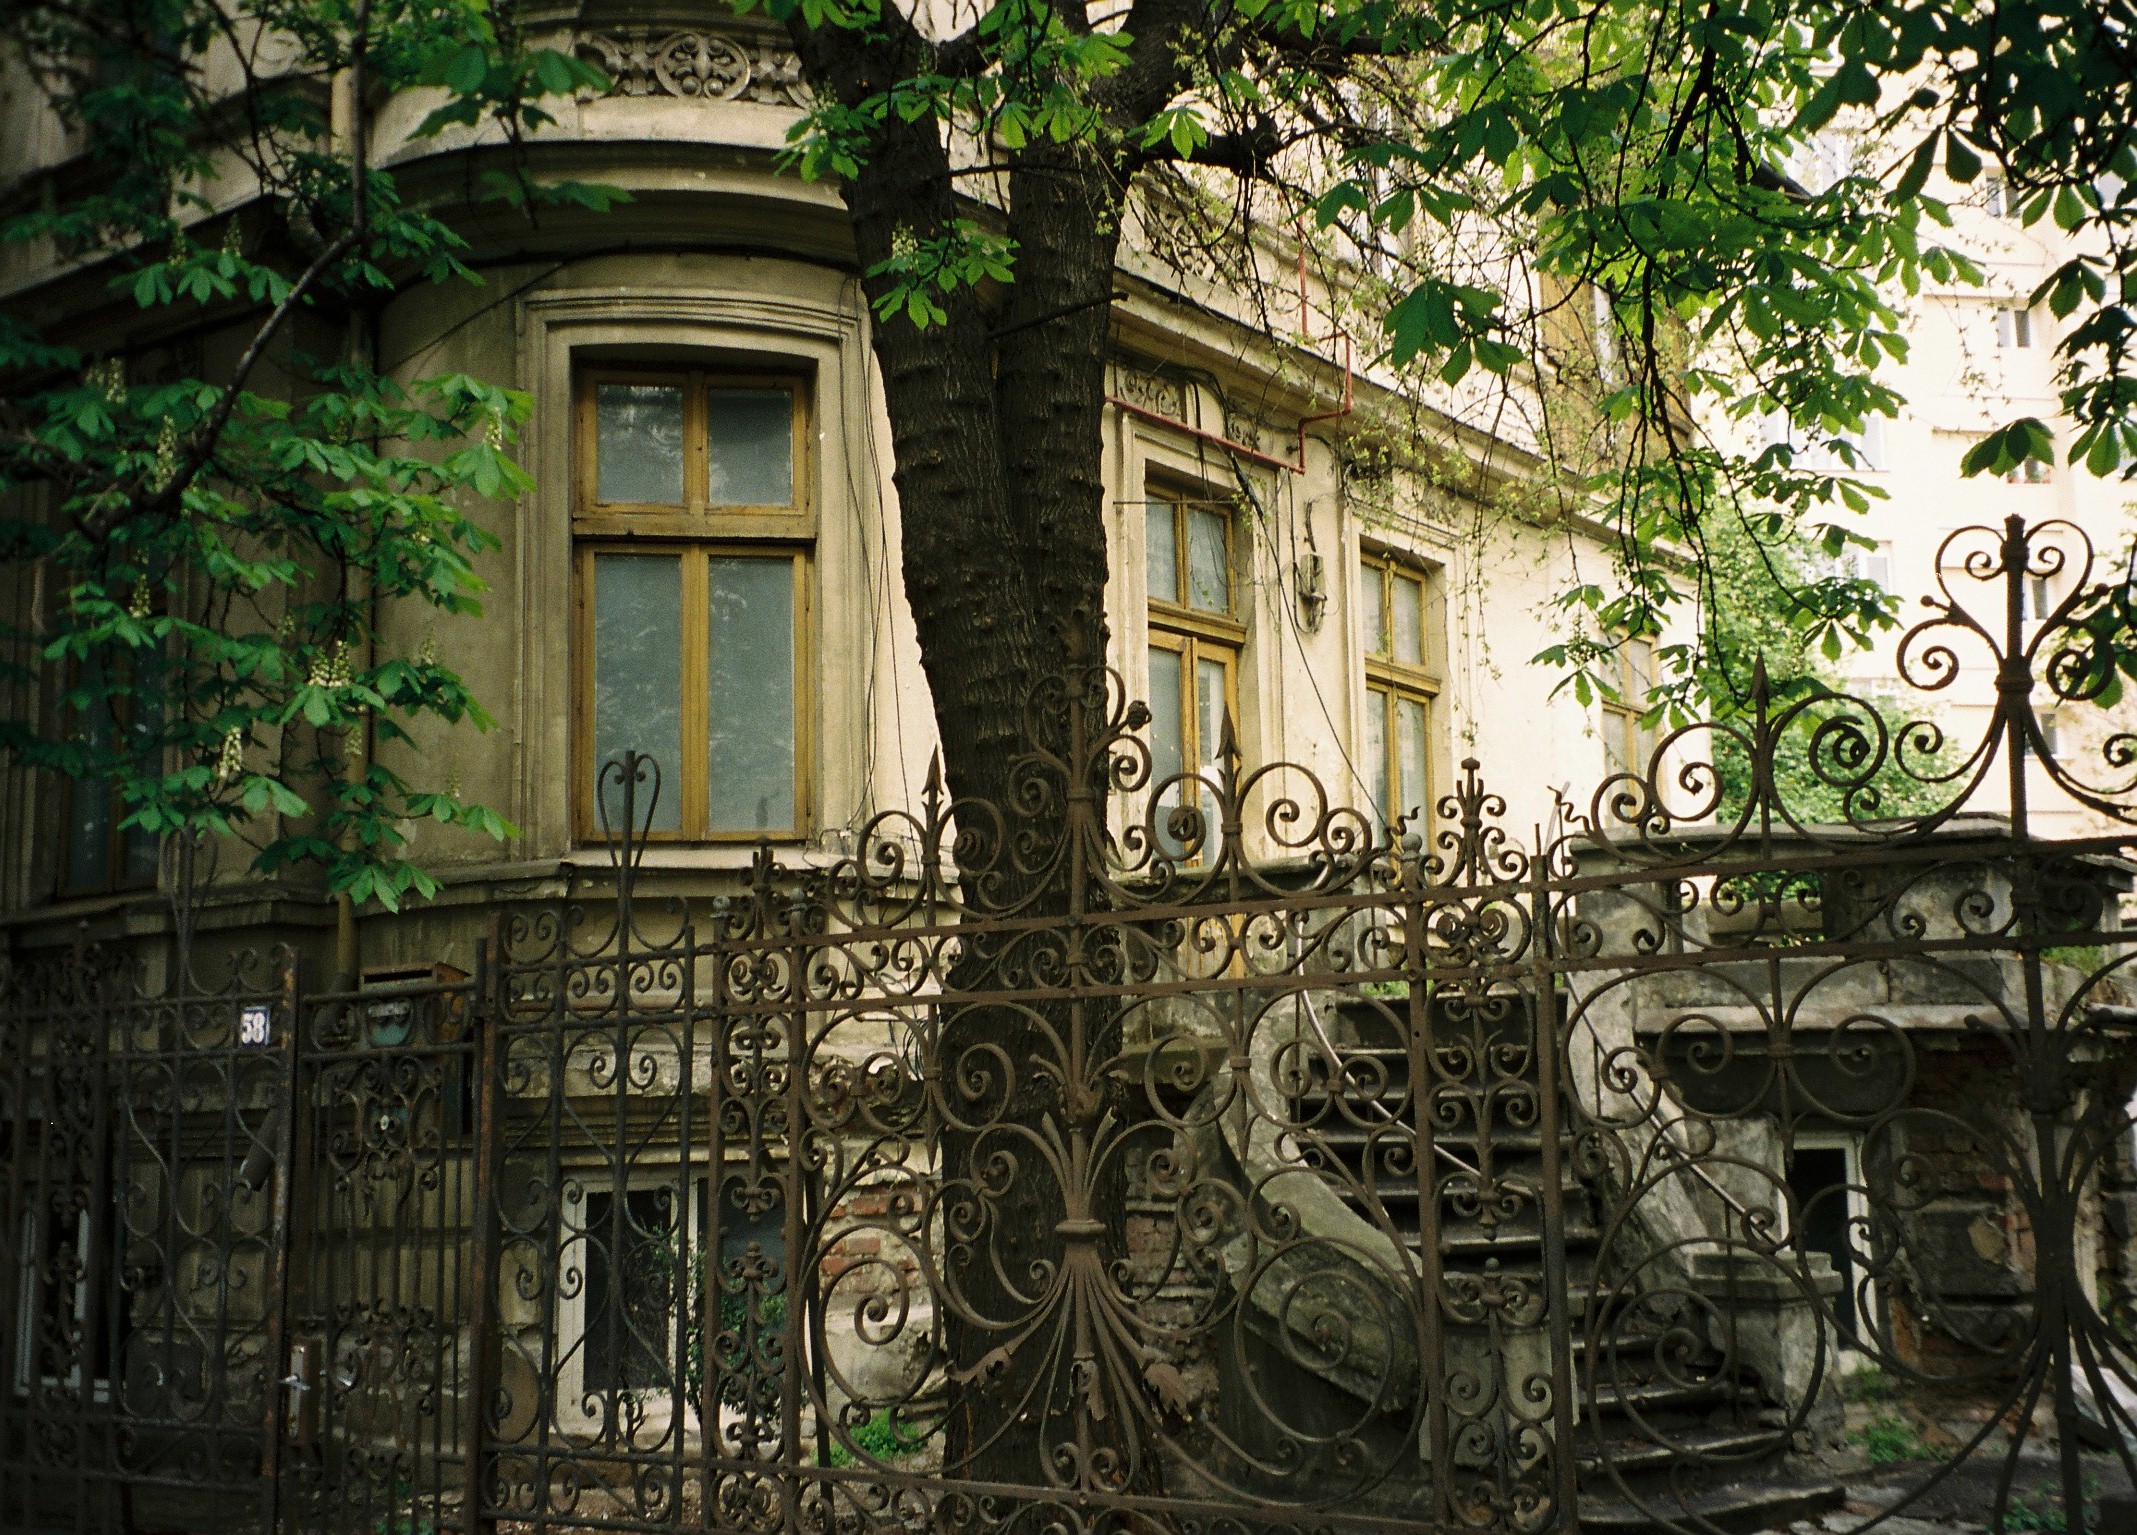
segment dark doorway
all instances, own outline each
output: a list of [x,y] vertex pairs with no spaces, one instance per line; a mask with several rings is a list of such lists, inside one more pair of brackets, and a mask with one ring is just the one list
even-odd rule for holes
[[1847,1346],[1860,1335],[1857,1312],[1857,1278],[1850,1257],[1849,1233],[1848,1152],[1840,1146],[1796,1147],[1787,1180],[1797,1216],[1797,1240],[1804,1253],[1826,1253],[1842,1282],[1840,1293],[1833,1300],[1833,1310],[1842,1331],[1841,1344]]

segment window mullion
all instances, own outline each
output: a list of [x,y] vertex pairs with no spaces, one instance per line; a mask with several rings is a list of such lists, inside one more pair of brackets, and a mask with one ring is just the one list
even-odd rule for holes
[[[1202,758],[1200,735],[1199,640],[1191,634],[1183,634],[1181,647],[1182,696],[1181,723],[1183,770],[1199,779]],[[1184,520],[1184,512],[1175,514]]]
[[709,393],[705,376],[694,371],[688,376],[684,398],[684,496],[686,507],[692,516],[706,516],[709,503],[708,419]]
[[682,701],[681,790],[683,797],[680,820],[683,836],[701,840],[707,833],[709,713],[709,568],[707,547],[697,544],[683,555],[681,657]]

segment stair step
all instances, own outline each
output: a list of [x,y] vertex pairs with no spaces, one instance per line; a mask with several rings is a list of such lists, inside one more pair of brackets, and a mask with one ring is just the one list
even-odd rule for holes
[[1755,1427],[1750,1428],[1694,1430],[1672,1437],[1668,1443],[1645,1437],[1595,1443],[1593,1432],[1584,1436],[1576,1457],[1580,1467],[1606,1475],[1612,1470],[1624,1475],[1678,1466],[1709,1467],[1719,1458],[1747,1458],[1759,1452],[1782,1453],[1789,1447],[1788,1435],[1778,1429]]
[[1753,1398],[1743,1387],[1716,1378],[1700,1382],[1598,1383],[1582,1393],[1585,1404],[1596,1411],[1647,1414],[1659,1412],[1709,1408],[1733,1401],[1744,1402]]
[[1579,1502],[1579,1524],[1585,1535],[1639,1535],[1690,1528],[1719,1530],[1732,1535],[1782,1527],[1832,1511],[1846,1499],[1839,1482],[1748,1479],[1705,1489],[1686,1498],[1664,1490],[1643,1499],[1646,1507],[1626,1499],[1618,1488],[1591,1493],[1584,1487]]

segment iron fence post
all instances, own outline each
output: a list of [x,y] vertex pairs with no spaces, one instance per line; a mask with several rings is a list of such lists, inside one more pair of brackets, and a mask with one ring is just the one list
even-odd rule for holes
[[498,1076],[497,1039],[504,1013],[503,914],[493,913],[488,936],[478,944],[471,1024],[475,1034],[476,1116],[471,1154],[472,1247],[467,1302],[468,1365],[467,1420],[461,1430],[465,1459],[463,1470],[463,1523],[470,1535],[488,1527],[484,1516],[483,1467],[494,1341],[490,1332],[497,1312],[495,1191],[494,1184]]
[[1559,1012],[1555,995],[1554,944],[1555,913],[1548,881],[1549,850],[1539,844],[1529,866],[1531,1019],[1538,1077],[1544,1283],[1551,1364],[1557,1528],[1571,1535],[1578,1525],[1577,1474],[1569,1312],[1573,1301],[1568,1287],[1562,1181]]
[[295,1164],[296,1126],[300,1114],[298,1069],[301,1026],[300,978],[295,954],[284,951],[280,999],[284,1025],[278,1045],[284,1113],[280,1116],[268,1265],[267,1330],[263,1375],[264,1420],[261,1470],[268,1531],[281,1529],[281,1455],[286,1408],[288,1265],[291,1236],[292,1183],[299,1174]]

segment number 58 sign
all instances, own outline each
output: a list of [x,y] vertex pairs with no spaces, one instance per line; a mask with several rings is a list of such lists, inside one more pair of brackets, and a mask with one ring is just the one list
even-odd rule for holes
[[271,1045],[273,1041],[272,1007],[263,1003],[243,1004],[239,1011],[237,1030],[238,1045],[256,1047]]

